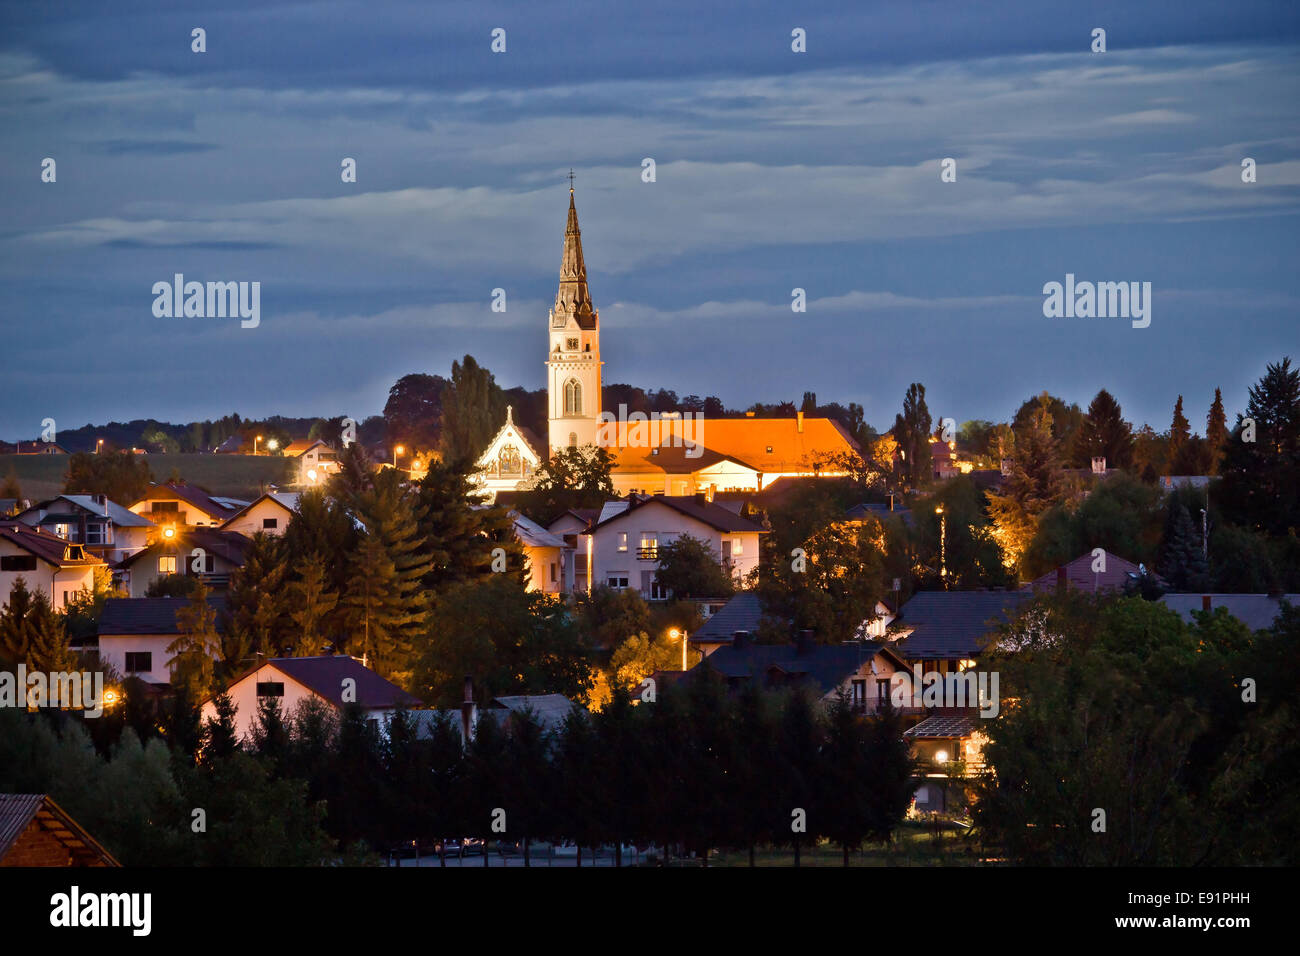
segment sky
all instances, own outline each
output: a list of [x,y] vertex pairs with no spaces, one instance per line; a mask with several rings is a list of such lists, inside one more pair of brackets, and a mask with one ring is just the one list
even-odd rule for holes
[[[99,4],[0,2],[0,438],[34,439],[48,417],[64,429],[113,420],[378,414],[394,381],[413,371],[447,375],[452,361],[470,353],[505,387],[543,388],[547,310],[555,296],[572,168],[592,299],[601,316],[605,380],[722,398],[729,407],[802,398],[861,403],[875,428],[889,428],[910,382],[923,382],[934,418],[1008,420],[1023,400],[1045,389],[1083,406],[1105,386],[1135,423],[1167,429],[1178,394],[1199,431],[1217,386],[1232,418],[1269,362],[1300,355],[1300,62],[1300,4],[1264,0],[1076,3],[1037,0],[792,3],[575,0],[525,3],[235,0],[217,6],[170,0]],[[237,318],[155,317],[153,286],[179,273],[188,280],[260,282],[261,324],[244,329]],[[1151,282],[1151,325],[1139,329],[1123,318],[1045,318],[1043,286],[1075,281]],[[356,183],[341,181],[343,158],[356,159]],[[206,30],[206,53],[191,51],[193,28]],[[955,159],[956,182],[941,182],[941,161]],[[1255,160],[1256,182],[1242,183],[1242,159]],[[1106,52],[1092,52],[1094,28],[1106,30]],[[794,288],[806,290],[806,312],[791,310]],[[491,311],[495,288],[506,290],[506,312]],[[42,182],[44,158],[55,159],[56,181]],[[805,30],[806,52],[791,51],[794,29]],[[644,159],[655,161],[655,182],[642,181]],[[505,52],[491,50],[496,28],[505,30]]]

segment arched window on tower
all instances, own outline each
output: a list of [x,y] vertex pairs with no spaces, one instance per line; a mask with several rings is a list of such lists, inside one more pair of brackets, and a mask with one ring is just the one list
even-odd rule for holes
[[582,414],[582,391],[581,384],[575,379],[570,379],[564,385],[564,415],[569,416],[577,416]]

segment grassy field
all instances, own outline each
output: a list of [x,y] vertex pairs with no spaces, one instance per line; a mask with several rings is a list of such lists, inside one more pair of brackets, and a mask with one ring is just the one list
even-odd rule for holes
[[[212,494],[251,500],[258,495],[263,484],[270,482],[286,488],[292,479],[294,470],[291,460],[272,456],[215,455],[211,454],[151,454],[144,456],[156,481],[166,481],[174,472],[190,483],[202,487]],[[49,498],[62,492],[69,456],[59,455],[0,455],[0,480],[11,473],[17,478],[24,497],[34,500]]]

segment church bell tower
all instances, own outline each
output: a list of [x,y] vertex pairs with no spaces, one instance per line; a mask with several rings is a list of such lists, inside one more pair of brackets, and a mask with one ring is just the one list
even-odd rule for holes
[[574,446],[597,444],[601,410],[601,368],[598,312],[593,308],[588,286],[572,183],[558,290],[548,321],[548,442],[552,453]]

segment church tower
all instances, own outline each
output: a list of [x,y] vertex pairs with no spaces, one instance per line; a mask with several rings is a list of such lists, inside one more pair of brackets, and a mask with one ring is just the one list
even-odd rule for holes
[[549,315],[548,378],[548,442],[552,453],[571,446],[596,445],[599,431],[602,387],[598,312],[593,308],[588,286],[572,184],[557,297]]

